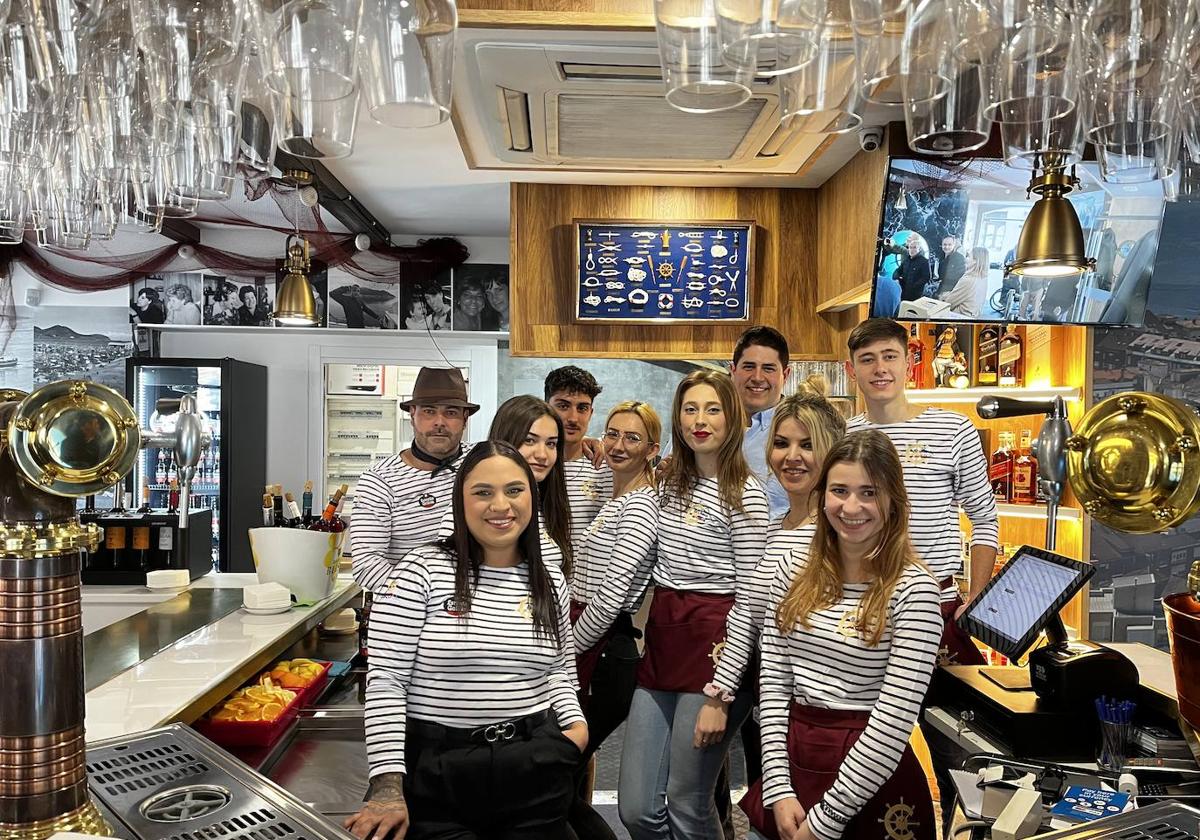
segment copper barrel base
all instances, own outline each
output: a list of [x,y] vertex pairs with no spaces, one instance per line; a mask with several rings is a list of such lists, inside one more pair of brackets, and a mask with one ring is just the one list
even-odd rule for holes
[[89,800],[81,807],[55,818],[36,823],[0,823],[0,840],[44,840],[60,832],[72,832],[104,836],[113,836],[113,829],[103,818],[94,804]]

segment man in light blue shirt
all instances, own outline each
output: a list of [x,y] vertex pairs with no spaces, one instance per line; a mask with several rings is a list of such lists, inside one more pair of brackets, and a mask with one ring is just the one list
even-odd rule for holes
[[775,519],[787,514],[789,503],[788,496],[767,465],[767,449],[770,443],[769,434],[773,414],[782,397],[782,389],[791,371],[787,341],[781,333],[772,327],[763,325],[749,328],[739,338],[734,347],[731,370],[734,385],[749,419],[749,425],[744,432],[743,454],[751,470],[764,485],[768,495],[771,519]]

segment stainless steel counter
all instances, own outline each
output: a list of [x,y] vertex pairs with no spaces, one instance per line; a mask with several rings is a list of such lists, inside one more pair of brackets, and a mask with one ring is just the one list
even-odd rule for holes
[[149,606],[146,610],[88,634],[84,640],[85,692],[100,686],[119,674],[161,652],[190,634],[230,614],[241,606],[243,595],[241,588],[224,588],[202,589],[196,588],[182,593],[169,600]]

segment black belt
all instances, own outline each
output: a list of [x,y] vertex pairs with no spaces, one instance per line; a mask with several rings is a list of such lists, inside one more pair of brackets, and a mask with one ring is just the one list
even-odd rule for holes
[[449,727],[436,723],[409,718],[407,725],[409,736],[414,736],[425,742],[454,746],[469,745],[482,745],[513,740],[517,738],[528,739],[536,729],[548,720],[549,713],[543,710],[517,719],[470,728]]

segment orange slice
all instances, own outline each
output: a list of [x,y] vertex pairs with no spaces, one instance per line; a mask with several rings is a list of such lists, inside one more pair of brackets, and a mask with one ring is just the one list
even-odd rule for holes
[[256,708],[252,710],[240,711],[236,713],[235,719],[240,722],[248,722],[261,721],[262,719],[261,711]]
[[275,721],[281,714],[284,707],[278,703],[266,703],[261,710],[261,716],[263,721]]

